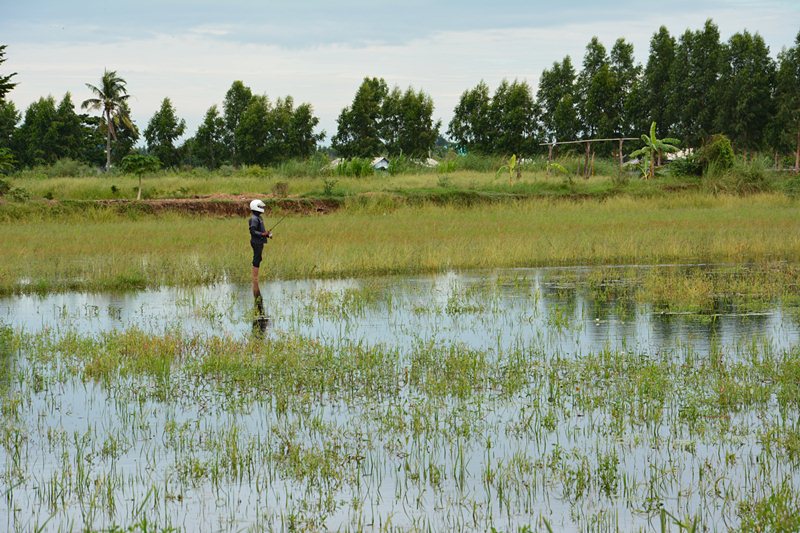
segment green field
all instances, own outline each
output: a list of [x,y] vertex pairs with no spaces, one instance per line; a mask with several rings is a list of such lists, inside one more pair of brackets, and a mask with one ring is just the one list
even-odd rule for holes
[[[606,199],[560,200],[543,199],[507,200],[470,206],[399,203],[386,195],[361,196],[344,202],[344,208],[327,215],[291,215],[275,230],[275,238],[267,247],[262,279],[361,276],[499,267],[522,267],[542,265],[693,263],[800,261],[800,220],[797,200],[778,193],[745,196],[717,196],[696,192],[645,197],[619,196]],[[0,222],[1,241],[0,292],[129,289],[167,285],[197,285],[223,280],[242,282],[249,276],[249,253],[245,212],[240,219],[167,214],[162,215],[122,214],[109,208],[82,209],[57,216],[48,214],[46,203],[30,208],[8,203],[0,207],[0,214],[18,211]]]

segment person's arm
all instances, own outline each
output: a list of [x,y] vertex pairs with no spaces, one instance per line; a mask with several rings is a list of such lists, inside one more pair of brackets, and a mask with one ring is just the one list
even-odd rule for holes
[[266,230],[264,226],[263,221],[259,218],[251,218],[249,222],[249,227],[250,233],[252,237],[261,237],[270,238],[272,237],[272,233]]

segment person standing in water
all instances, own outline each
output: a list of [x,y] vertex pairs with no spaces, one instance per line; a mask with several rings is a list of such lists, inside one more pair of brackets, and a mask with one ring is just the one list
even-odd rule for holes
[[261,296],[258,278],[260,265],[262,260],[263,247],[272,236],[271,232],[266,230],[261,215],[265,209],[265,204],[260,200],[252,200],[250,203],[251,216],[249,222],[250,243],[253,251],[252,270],[252,289],[257,309],[260,315],[263,316],[263,302]]

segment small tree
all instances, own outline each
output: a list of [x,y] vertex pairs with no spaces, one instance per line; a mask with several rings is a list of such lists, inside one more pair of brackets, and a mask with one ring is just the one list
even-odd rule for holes
[[645,144],[642,148],[631,153],[631,157],[643,157],[644,162],[648,163],[647,166],[649,170],[645,175],[646,178],[655,178],[655,160],[658,155],[664,153],[674,153],[680,149],[676,145],[680,144],[680,140],[673,138],[658,139],[656,135],[656,122],[652,122],[649,135],[644,134],[640,137]]
[[121,159],[121,166],[125,172],[136,174],[139,179],[139,184],[137,196],[137,200],[141,200],[142,182],[142,176],[146,173],[153,173],[160,169],[161,164],[158,158],[150,155],[135,154],[131,154]]
[[130,118],[126,103],[130,96],[127,92],[126,81],[117,75],[116,71],[106,71],[101,78],[101,83],[99,87],[86,83],[87,88],[96,96],[83,101],[81,105],[82,109],[101,112],[100,127],[106,138],[106,159],[105,170],[108,171],[111,165],[111,140],[117,140],[117,131],[121,126],[135,133],[136,129]]

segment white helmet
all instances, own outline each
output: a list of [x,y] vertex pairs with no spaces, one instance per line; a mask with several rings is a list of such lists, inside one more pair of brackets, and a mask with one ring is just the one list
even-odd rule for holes
[[265,205],[261,200],[255,199],[250,202],[250,210],[253,211],[260,213],[264,213],[265,207]]

